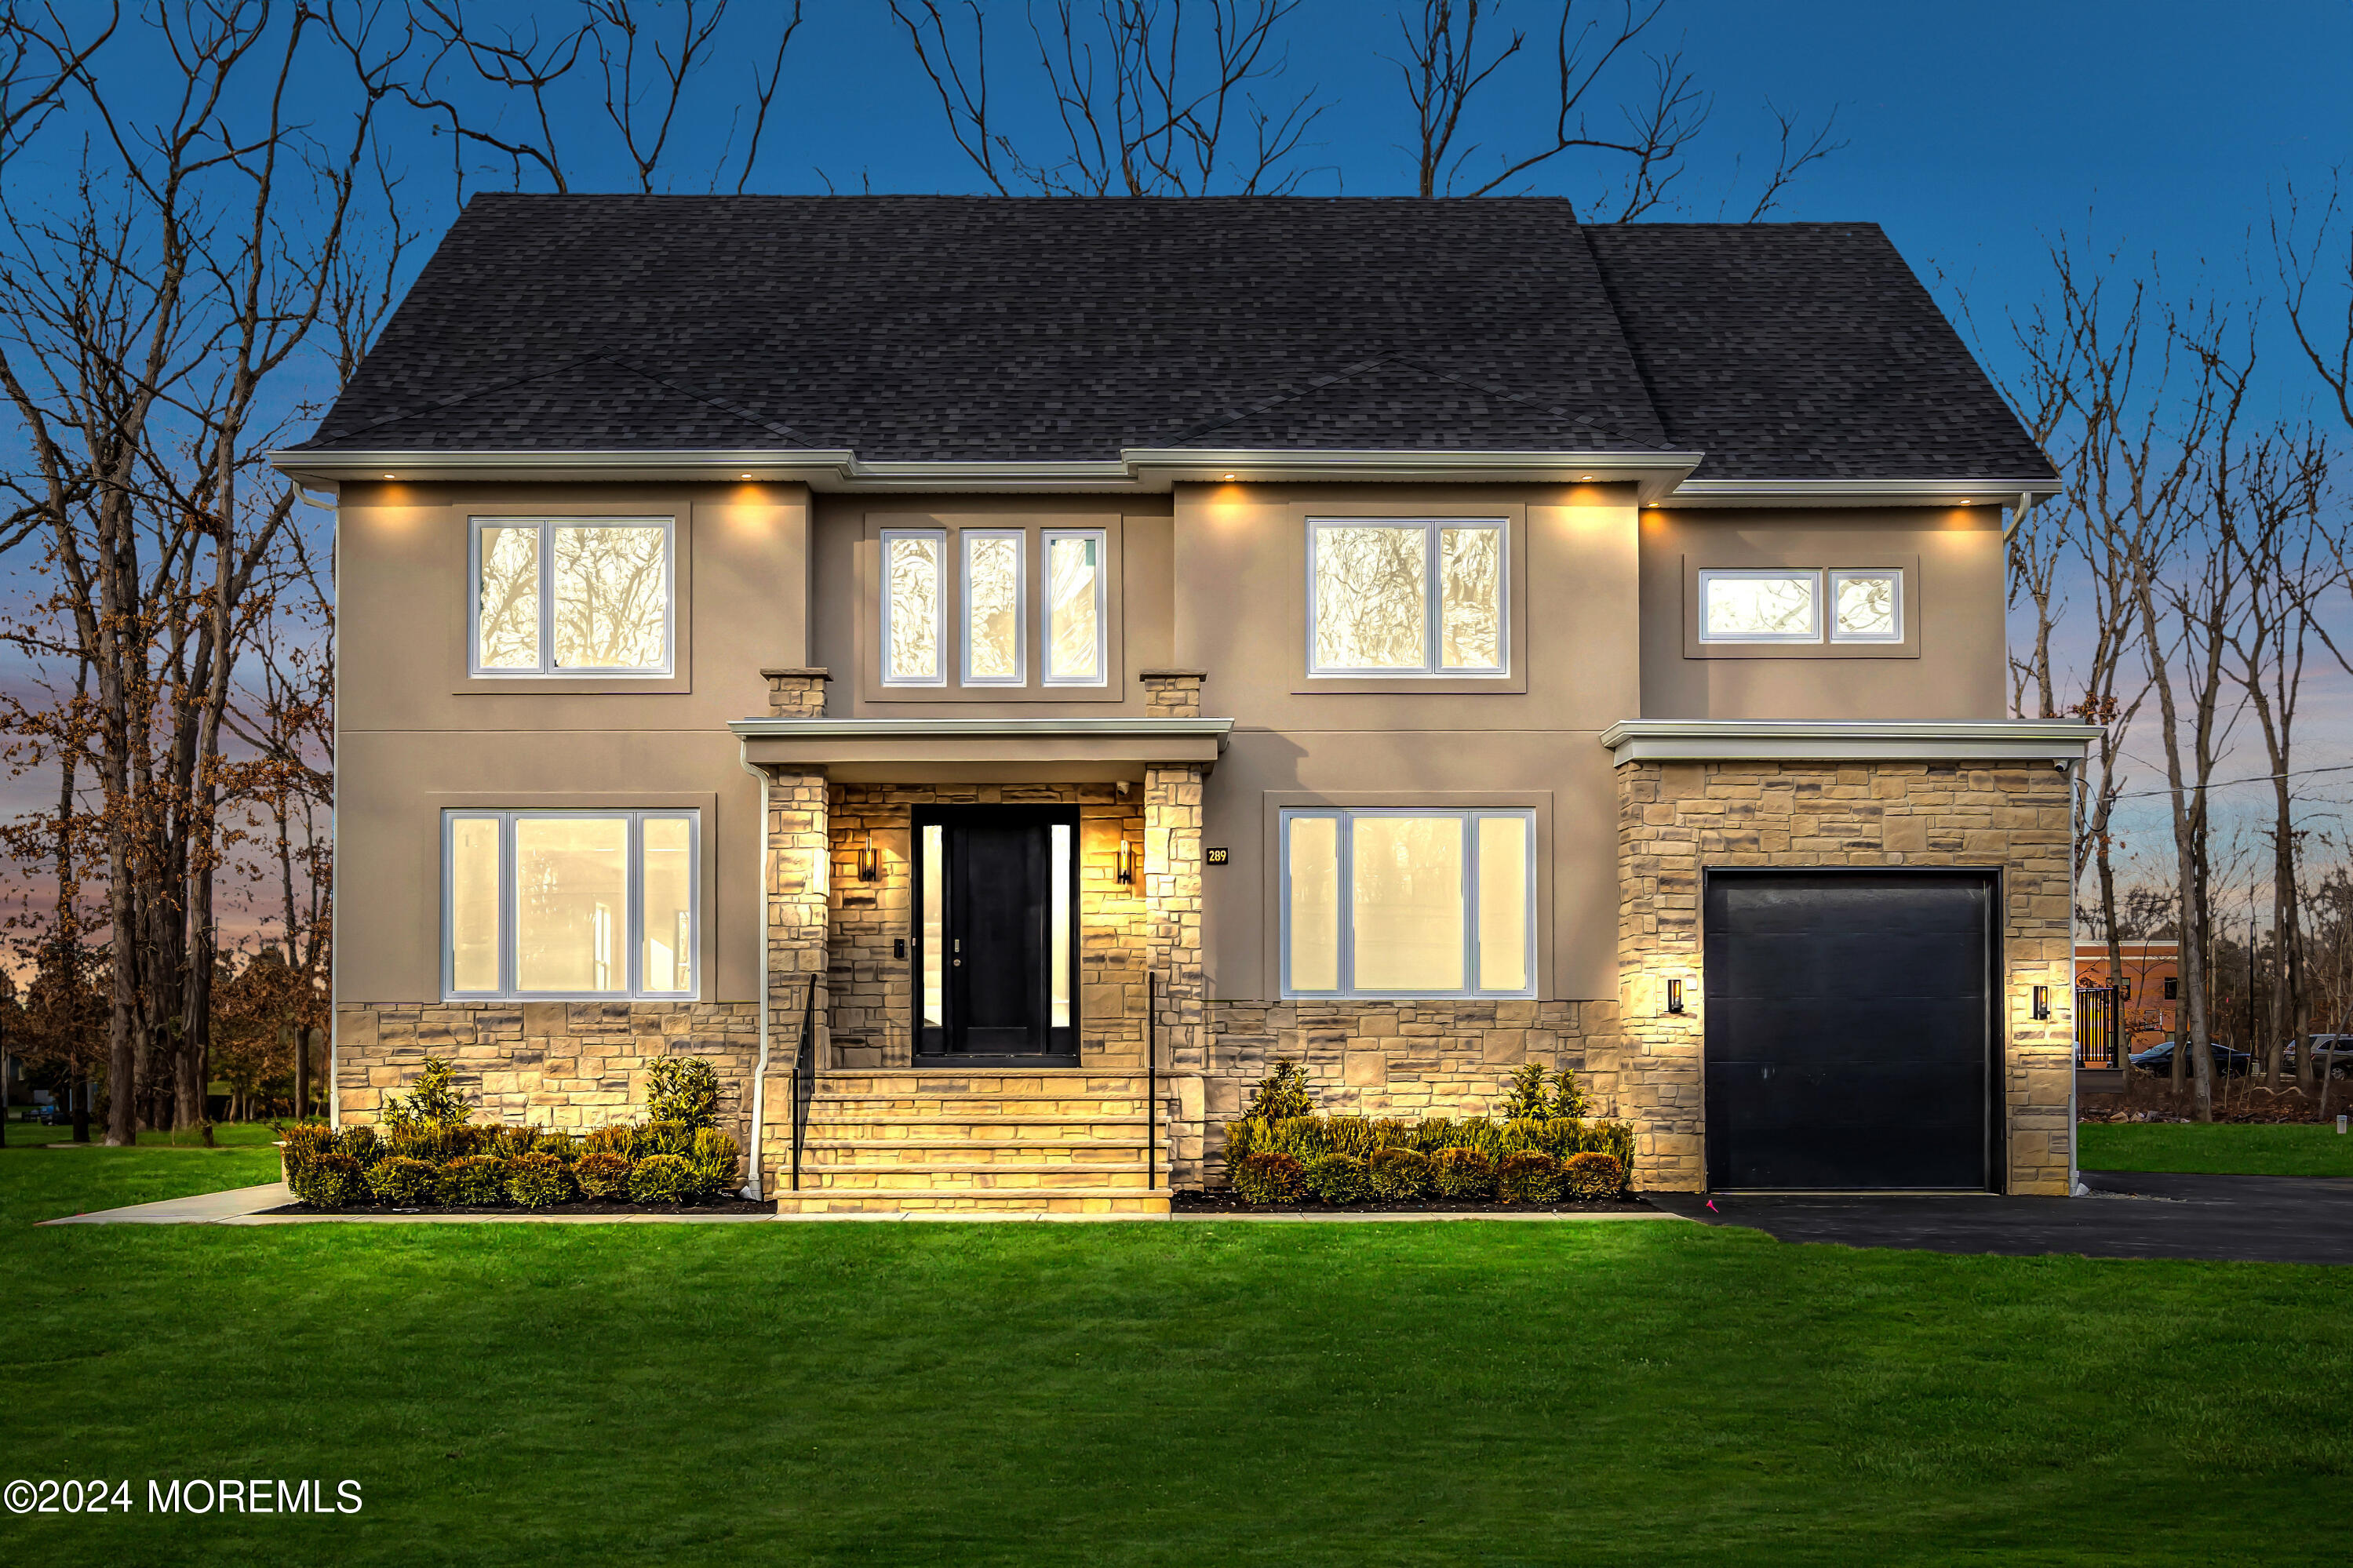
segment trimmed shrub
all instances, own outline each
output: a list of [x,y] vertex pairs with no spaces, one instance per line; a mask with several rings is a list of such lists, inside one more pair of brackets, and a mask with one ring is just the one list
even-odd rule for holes
[[1563,1163],[1552,1155],[1534,1149],[1508,1154],[1496,1170],[1496,1186],[1499,1201],[1513,1204],[1549,1204],[1559,1200],[1565,1179]]
[[438,1167],[453,1160],[483,1152],[494,1130],[460,1125],[443,1126],[410,1123],[388,1128],[381,1143],[387,1156],[419,1160]]
[[627,1195],[632,1172],[632,1163],[626,1154],[605,1149],[590,1149],[573,1163],[572,1174],[581,1192],[589,1197],[612,1198]]
[[352,1159],[362,1168],[371,1166],[385,1155],[386,1151],[375,1128],[365,1125],[355,1125],[343,1128],[334,1135],[334,1151]]
[[695,1195],[694,1172],[687,1160],[675,1153],[654,1153],[637,1161],[630,1172],[627,1194],[633,1201],[646,1205],[681,1204]]
[[408,1095],[388,1095],[384,1100],[382,1116],[387,1128],[403,1129],[414,1126],[452,1127],[466,1121],[473,1113],[455,1085],[454,1069],[447,1059],[427,1057]]
[[1304,1164],[1333,1151],[1327,1123],[1324,1119],[1307,1116],[1285,1119],[1265,1123],[1256,1141],[1256,1151],[1285,1153]]
[[714,1067],[707,1058],[683,1057],[658,1059],[649,1070],[649,1116],[655,1123],[678,1122],[693,1131],[715,1126],[719,1085]]
[[564,1163],[550,1153],[524,1152],[507,1162],[506,1194],[511,1200],[527,1209],[544,1208],[567,1200],[573,1193],[573,1181]]
[[1224,1165],[1229,1171],[1236,1169],[1248,1155],[1256,1151],[1258,1139],[1265,1124],[1247,1120],[1227,1122],[1224,1128]]
[[366,1170],[366,1184],[379,1203],[389,1206],[411,1208],[427,1206],[434,1202],[439,1172],[432,1163],[405,1155],[394,1154],[381,1160]]
[[1424,1141],[1422,1146],[1426,1152],[1436,1153],[1449,1148],[1469,1148],[1485,1154],[1492,1162],[1508,1152],[1504,1146],[1504,1131],[1502,1125],[1484,1118],[1465,1118],[1445,1123],[1442,1138],[1436,1142]]
[[493,1125],[484,1131],[484,1140],[478,1152],[510,1161],[535,1152],[552,1135],[541,1129],[533,1127]]
[[1487,1154],[1477,1149],[1458,1146],[1439,1151],[1432,1159],[1431,1185],[1439,1195],[1451,1199],[1474,1199],[1491,1196],[1494,1184],[1494,1164]]
[[1430,1185],[1431,1163],[1430,1156],[1411,1148],[1388,1147],[1377,1150],[1368,1163],[1367,1180],[1373,1197],[1391,1202],[1409,1201],[1420,1197]]
[[1556,1119],[1581,1120],[1590,1112],[1588,1099],[1577,1081],[1575,1072],[1564,1067],[1556,1075],[1553,1105],[1549,1114]]
[[1290,1204],[1297,1201],[1304,1186],[1304,1170],[1300,1161],[1285,1153],[1261,1151],[1246,1157],[1240,1166],[1229,1172],[1235,1192],[1246,1201],[1254,1204]]
[[483,1206],[503,1202],[508,1163],[492,1155],[478,1154],[455,1158],[441,1168],[437,1184],[437,1194],[446,1206]]
[[736,1184],[735,1178],[741,1152],[733,1137],[715,1127],[706,1126],[696,1129],[687,1158],[695,1180],[697,1195],[707,1197],[727,1196]]
[[335,1131],[321,1124],[300,1124],[286,1130],[280,1152],[283,1178],[298,1197],[302,1197],[312,1163],[320,1155],[334,1152]]
[[365,1201],[368,1190],[357,1161],[341,1152],[328,1152],[316,1155],[310,1163],[302,1188],[295,1194],[302,1201],[322,1208],[355,1207]]
[[682,1122],[673,1121],[656,1121],[637,1129],[637,1138],[632,1150],[634,1158],[642,1159],[651,1155],[667,1154],[685,1158],[691,1154],[695,1129]]
[[1377,1147],[1373,1121],[1360,1116],[1334,1116],[1323,1120],[1322,1131],[1324,1147],[1330,1153],[1350,1155],[1363,1160]]
[[549,1130],[543,1132],[533,1152],[549,1155],[569,1167],[586,1151],[582,1136],[559,1130]]
[[1566,1182],[1570,1192],[1580,1199],[1598,1199],[1615,1196],[1625,1188],[1626,1166],[1612,1155],[1598,1152],[1585,1152],[1572,1156],[1565,1164]]
[[1455,1122],[1449,1118],[1434,1117],[1413,1123],[1413,1136],[1410,1146],[1427,1153],[1433,1154],[1440,1149],[1458,1145],[1453,1136]]
[[1602,1121],[1586,1125],[1580,1142],[1582,1151],[1607,1154],[1617,1161],[1622,1169],[1630,1171],[1634,1161],[1634,1134],[1630,1124],[1621,1121]]
[[1500,1113],[1506,1121],[1547,1119],[1552,1114],[1553,1098],[1546,1082],[1546,1070],[1542,1063],[1532,1061],[1514,1069],[1508,1076],[1506,1096]]
[[1348,1204],[1362,1201],[1370,1192],[1366,1161],[1350,1153],[1331,1153],[1320,1157],[1304,1166],[1304,1181],[1307,1190],[1330,1204]]
[[1417,1123],[1402,1119],[1380,1119],[1371,1122],[1374,1149],[1412,1149],[1417,1147]]
[[1289,1058],[1278,1058],[1270,1073],[1256,1087],[1244,1114],[1247,1119],[1269,1121],[1311,1117],[1314,1109],[1303,1070]]
[[590,1152],[610,1152],[627,1158],[632,1157],[638,1131],[635,1127],[625,1124],[610,1124],[589,1131],[586,1137],[586,1150]]

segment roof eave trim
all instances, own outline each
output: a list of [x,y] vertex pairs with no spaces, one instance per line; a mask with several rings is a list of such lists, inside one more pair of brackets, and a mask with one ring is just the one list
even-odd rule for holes
[[1967,761],[2063,763],[2079,763],[2102,731],[2100,726],[2063,721],[1836,721],[1624,720],[1602,732],[1599,742],[1612,752],[1614,763],[1736,761]]
[[1676,507],[1767,507],[1795,505],[1824,506],[2017,505],[2022,499],[2039,500],[2061,493],[2060,480],[2047,476],[2014,479],[1686,479],[1662,501],[1649,503]]
[[898,738],[919,739],[1075,736],[1126,738],[1212,738],[1221,742],[1229,736],[1235,721],[1229,718],[1062,718],[1022,719],[892,718],[833,720],[767,717],[749,717],[728,723],[732,733],[747,738],[835,739]]
[[281,450],[269,455],[273,468],[305,482],[590,479],[665,479],[703,482],[800,482],[820,491],[1167,492],[1177,482],[1379,482],[1497,483],[1633,482],[1643,501],[1667,494],[1704,459],[1700,452],[1430,451],[1384,449],[1217,449],[1125,448],[1116,460],[1038,461],[864,461],[848,450],[706,449],[541,451]]

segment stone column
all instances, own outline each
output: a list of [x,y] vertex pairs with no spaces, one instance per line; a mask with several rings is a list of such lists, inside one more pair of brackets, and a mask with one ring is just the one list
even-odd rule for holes
[[770,1026],[769,1073],[765,1091],[764,1166],[773,1188],[784,1180],[790,1154],[792,1083],[803,1016],[815,981],[816,1064],[821,1069],[830,1067],[828,968],[829,829],[827,777],[821,773],[776,770],[769,774],[765,901]]
[[[1208,1029],[1203,959],[1202,840],[1204,766],[1190,763],[1146,767],[1145,783],[1145,890],[1147,966],[1156,977],[1157,999],[1155,1020],[1160,1068],[1170,1075],[1176,1107],[1168,1126],[1170,1185],[1201,1185],[1207,1120],[1204,1089]],[[1199,718],[1204,669],[1170,668],[1142,669],[1138,677],[1146,692],[1148,712],[1155,718]]]
[[1201,686],[1207,671],[1194,668],[1151,668],[1139,671],[1139,680],[1145,689],[1148,715],[1156,718],[1194,718],[1201,716]]
[[761,674],[768,682],[772,718],[819,719],[825,716],[827,682],[830,679],[828,669],[818,667],[762,668]]
[[[1674,800],[1697,791],[1698,766],[1628,763],[1617,768],[1620,902],[1619,1034],[1615,1077],[1616,1110],[1636,1132],[1635,1184],[1653,1191],[1700,1191],[1705,1183],[1701,952],[1699,945],[1699,830],[1683,822]],[[1668,1013],[1669,981],[1681,981],[1683,1012]],[[1694,775],[1692,781],[1668,793],[1668,773]]]

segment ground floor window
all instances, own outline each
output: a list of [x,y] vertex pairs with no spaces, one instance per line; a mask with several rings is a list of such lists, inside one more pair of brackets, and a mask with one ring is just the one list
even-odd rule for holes
[[448,996],[554,999],[691,998],[698,991],[699,813],[674,811],[449,811],[442,816],[443,989]]
[[1284,996],[1526,996],[1535,994],[1535,822],[1531,810],[1288,809],[1282,813],[1282,990]]

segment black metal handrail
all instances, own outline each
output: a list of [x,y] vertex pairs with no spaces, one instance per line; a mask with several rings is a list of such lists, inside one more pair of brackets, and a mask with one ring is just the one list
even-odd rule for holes
[[796,1055],[794,1076],[793,1136],[791,1151],[791,1189],[797,1192],[801,1185],[801,1168],[810,1103],[814,1094],[816,1079],[814,1012],[818,976],[811,973]]
[[1156,1185],[1155,1175],[1156,1165],[1156,1127],[1159,1111],[1156,1087],[1156,973],[1147,971],[1146,1052],[1147,1087],[1146,1108],[1147,1135],[1147,1193]]

